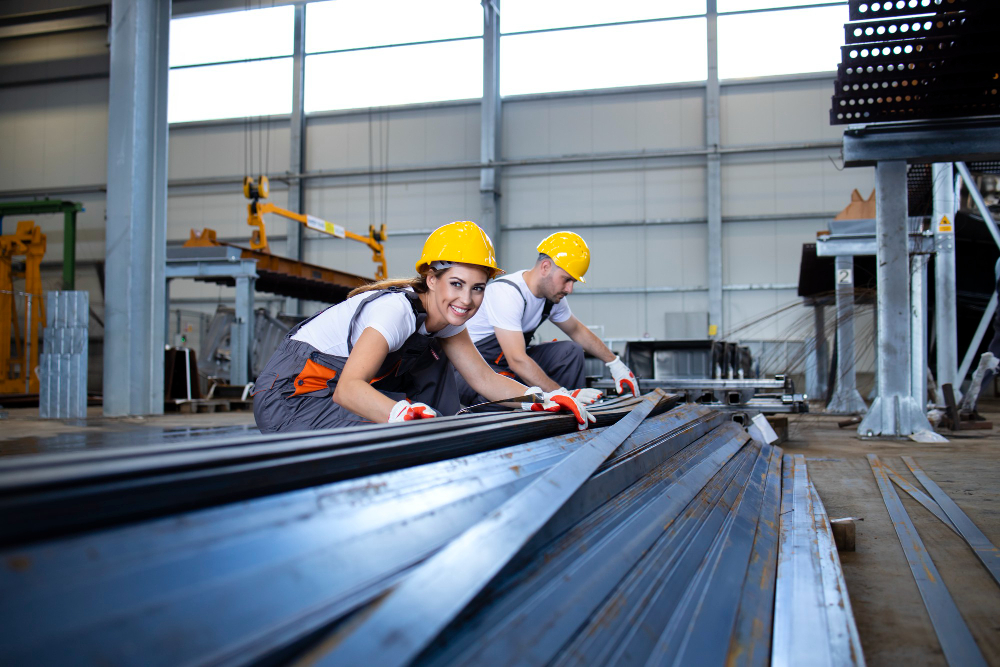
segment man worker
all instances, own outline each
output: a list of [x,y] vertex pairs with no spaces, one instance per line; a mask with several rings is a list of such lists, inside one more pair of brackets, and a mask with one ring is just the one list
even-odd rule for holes
[[[572,314],[566,297],[571,294],[577,281],[583,282],[590,263],[590,251],[584,240],[576,232],[560,231],[545,238],[537,247],[539,254],[533,267],[497,278],[487,285],[482,307],[468,322],[467,328],[474,344],[495,371],[528,385],[541,387],[545,392],[562,389],[584,404],[593,403],[603,395],[599,390],[585,388],[584,351],[606,363],[615,381],[618,393],[639,394],[638,384],[632,372],[597,336]],[[530,345],[534,332],[547,319],[568,335],[571,340]],[[486,401],[459,378],[460,395],[463,404],[470,405]]]

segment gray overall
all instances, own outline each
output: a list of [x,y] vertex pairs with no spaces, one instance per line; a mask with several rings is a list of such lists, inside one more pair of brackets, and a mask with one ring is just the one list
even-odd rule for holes
[[[347,358],[320,352],[307,343],[291,339],[301,327],[325,311],[321,311],[290,330],[255,382],[254,413],[257,425],[262,433],[299,431],[361,425],[371,422],[341,406],[332,400],[338,377],[347,362]],[[353,334],[356,320],[362,309],[370,302],[391,293],[402,293],[408,298],[416,318],[416,332],[408,337],[401,348],[387,355],[371,385],[388,397],[398,401],[404,398],[428,404],[443,415],[454,415],[459,409],[458,392],[452,367],[434,337],[418,333],[427,316],[417,295],[407,290],[392,288],[374,292],[360,303],[348,327],[348,354],[353,348]]]
[[[554,305],[551,301],[546,300],[539,323],[535,328],[523,332],[527,354],[553,381],[566,388],[572,389],[585,387],[584,358],[584,350],[578,343],[571,341],[556,341],[533,346],[529,345],[536,331],[548,318]],[[523,384],[529,384],[511,371],[495,334],[491,334],[475,344],[480,353],[495,372],[514,379]],[[485,402],[487,399],[479,395],[456,370],[454,374],[462,404],[469,405]],[[512,281],[505,279],[496,279],[495,283],[505,283],[512,286],[522,298],[526,309],[527,302],[519,287]]]

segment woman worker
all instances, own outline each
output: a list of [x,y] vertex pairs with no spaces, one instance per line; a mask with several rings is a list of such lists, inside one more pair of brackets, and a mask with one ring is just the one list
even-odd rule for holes
[[475,391],[492,401],[535,393],[537,402],[521,404],[524,410],[573,411],[582,430],[595,420],[573,397],[561,392],[544,392],[493,372],[473,344],[464,325],[482,304],[486,283],[498,272],[492,241],[474,222],[452,222],[435,230],[425,242],[415,278],[383,281],[353,290],[346,301],[323,310],[292,329],[270,359],[255,383],[254,412],[258,428],[264,433],[297,431],[358,425],[373,422],[393,422],[455,414],[460,407],[458,390],[451,363]]

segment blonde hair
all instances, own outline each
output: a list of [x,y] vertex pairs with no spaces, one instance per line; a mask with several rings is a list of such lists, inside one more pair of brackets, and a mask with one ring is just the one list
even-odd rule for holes
[[353,289],[348,295],[347,299],[365,292],[389,289],[394,287],[403,288],[409,287],[418,294],[422,294],[428,292],[427,278],[431,275],[439,277],[449,269],[435,270],[428,267],[414,278],[405,278],[387,279],[379,281]]

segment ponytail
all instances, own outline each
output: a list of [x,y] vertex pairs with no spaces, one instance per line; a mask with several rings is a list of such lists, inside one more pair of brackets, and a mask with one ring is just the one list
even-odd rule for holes
[[392,279],[386,279],[356,288],[349,293],[347,299],[362,293],[372,291],[383,290],[393,288],[411,288],[416,294],[422,294],[428,292],[427,280],[428,276],[432,275],[438,278],[449,269],[435,270],[427,266],[418,276],[412,278]]

